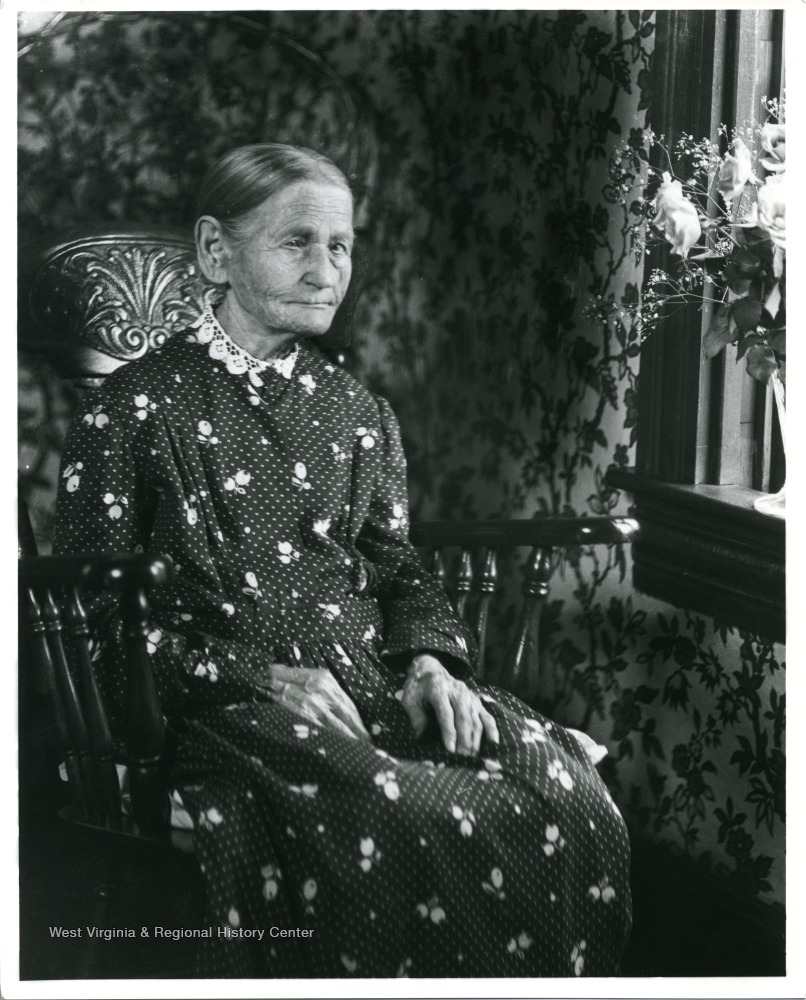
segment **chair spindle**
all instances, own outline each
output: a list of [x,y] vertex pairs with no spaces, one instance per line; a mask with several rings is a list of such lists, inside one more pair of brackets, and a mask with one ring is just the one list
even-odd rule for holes
[[46,699],[51,718],[54,722],[68,777],[68,787],[73,808],[77,815],[83,815],[82,780],[77,757],[71,743],[65,711],[58,694],[54,669],[45,631],[45,625],[41,607],[33,588],[25,587],[25,613],[27,620],[31,659],[35,677],[36,690]]
[[127,648],[129,669],[124,727],[128,754],[131,797],[134,817],[141,830],[154,830],[167,825],[170,808],[170,800],[161,762],[166,740],[166,729],[161,710],[147,645],[148,624],[150,608],[145,588],[140,586],[122,595],[120,609],[123,628],[123,638]]
[[435,548],[432,553],[431,558],[431,572],[444,588],[447,576],[447,570],[442,550],[441,548]]
[[56,679],[62,702],[65,706],[72,747],[75,751],[82,780],[82,788],[87,818],[94,823],[103,821],[104,812],[95,771],[95,762],[91,752],[90,739],[83,706],[77,689],[72,666],[68,659],[64,631],[62,609],[56,601],[50,588],[45,588],[44,619]]
[[471,591],[473,582],[473,568],[471,550],[464,547],[461,551],[460,563],[457,575],[456,590],[456,610],[458,615],[465,620],[467,620],[466,612],[468,597]]
[[[497,684],[531,703],[539,692],[539,627],[553,569],[563,550],[582,545],[621,545],[630,543],[638,534],[639,526],[634,519],[623,517],[588,517],[542,516],[533,518],[413,521],[410,528],[410,540],[415,547],[430,553],[430,569],[444,587],[447,576],[447,563],[442,554],[445,549],[460,548],[461,554],[458,570],[457,603],[474,625],[479,644],[479,655],[476,674],[480,679]],[[500,588],[499,556],[524,547],[530,552],[522,588],[521,606],[505,663],[492,669],[486,654],[488,615],[492,598]],[[467,601],[467,551],[480,553],[479,563],[472,555],[474,568],[470,588],[473,596]],[[422,556],[428,566],[428,555]]]
[[113,743],[108,722],[92,665],[89,644],[90,631],[87,618],[77,588],[73,587],[69,589],[64,616],[66,632],[71,640],[76,670],[78,690],[87,725],[90,749],[94,758],[99,780],[101,802],[105,819],[114,830],[122,827],[122,818],[120,789],[113,757]]
[[538,692],[539,682],[539,665],[538,646],[540,621],[545,600],[549,591],[549,583],[554,566],[552,550],[534,547],[527,564],[522,592],[523,598],[521,612],[515,637],[502,681],[504,686],[525,701],[530,702]]
[[483,561],[483,567],[478,579],[479,598],[476,621],[476,632],[479,650],[477,672],[477,677],[483,680],[485,676],[485,664],[486,636],[490,602],[497,585],[497,551],[491,547],[486,550]]
[[69,670],[63,645],[60,613],[50,591],[46,589],[38,600],[33,588],[28,588],[29,621],[32,628],[34,643],[33,656],[56,723],[73,805],[79,815],[93,821],[100,819],[98,802],[92,791],[92,779],[87,732],[72,676]]

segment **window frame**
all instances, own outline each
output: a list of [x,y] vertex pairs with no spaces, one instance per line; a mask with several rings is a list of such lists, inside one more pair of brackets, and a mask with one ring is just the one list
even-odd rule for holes
[[[641,532],[633,547],[633,581],[636,588],[649,595],[714,618],[719,626],[737,626],[776,641],[785,641],[785,521],[755,511],[753,501],[762,494],[750,484],[777,489],[776,479],[773,419],[769,394],[746,374],[733,346],[712,360],[703,358],[701,344],[708,313],[691,308],[667,316],[643,345],[640,359],[636,467],[608,470],[607,484],[632,494]],[[654,64],[654,91],[650,120],[655,133],[718,137],[718,125],[756,116],[761,95],[774,96],[779,90],[782,71],[783,10],[658,10]],[[647,268],[664,264],[649,257]]]

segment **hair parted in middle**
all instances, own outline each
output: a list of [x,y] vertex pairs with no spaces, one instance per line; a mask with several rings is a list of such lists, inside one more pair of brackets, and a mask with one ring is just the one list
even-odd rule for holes
[[352,194],[349,182],[341,170],[327,157],[311,149],[278,143],[260,143],[241,146],[228,151],[212,164],[202,182],[197,201],[197,216],[211,216],[217,220],[225,238],[232,242],[238,242],[242,223],[251,212],[280,190],[300,181],[311,181],[339,186]]

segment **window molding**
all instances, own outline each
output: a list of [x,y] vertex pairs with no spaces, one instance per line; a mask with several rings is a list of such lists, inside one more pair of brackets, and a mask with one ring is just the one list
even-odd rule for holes
[[[633,547],[633,582],[638,591],[715,618],[719,624],[739,627],[778,641],[785,641],[785,522],[756,512],[752,502],[762,494],[745,484],[752,481],[766,489],[779,487],[769,469],[772,410],[763,388],[753,384],[731,347],[713,360],[703,359],[701,341],[708,314],[692,308],[669,315],[642,346],[638,392],[637,452],[635,469],[610,469],[605,483],[632,495],[641,532]],[[781,75],[783,12],[767,10],[664,10],[657,13],[653,103],[649,119],[656,133],[718,137],[718,125],[746,117],[762,94],[775,95]],[[749,407],[759,420],[757,438],[765,462],[748,461],[745,418]],[[647,268],[668,266],[662,255],[650,255]]]
[[639,590],[661,600],[714,618],[718,624],[736,626],[777,642],[786,641],[785,521],[758,513],[752,505],[759,492],[740,486],[669,483],[644,477],[632,469],[610,469],[607,478],[608,484],[633,494],[640,534],[633,544],[633,585]]
[[[671,311],[642,345],[638,385],[637,472],[678,482],[697,482],[698,431],[702,393],[708,383],[708,371],[702,358],[700,314],[695,308]],[[716,39],[716,11],[657,11],[656,45],[653,57],[653,87],[649,121],[656,134],[678,135],[683,131],[699,136],[712,135]],[[646,261],[647,271],[657,266],[665,270],[673,266],[666,248],[652,249]]]

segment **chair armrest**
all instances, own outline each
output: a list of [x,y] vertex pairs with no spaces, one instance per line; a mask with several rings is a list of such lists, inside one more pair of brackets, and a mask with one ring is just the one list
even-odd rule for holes
[[639,532],[638,522],[629,517],[540,517],[542,518],[438,521],[420,521],[411,523],[410,540],[416,547],[436,547],[460,545],[467,547],[494,546],[500,547],[527,546],[547,549],[600,544],[622,544],[631,542]]
[[169,583],[173,576],[173,563],[169,556],[127,553],[105,554],[89,553],[66,556],[23,556],[18,561],[21,582],[34,586],[71,586],[123,590],[131,588],[149,588],[154,585]]
[[[412,522],[409,541],[416,547],[432,551],[431,572],[446,585],[451,561],[444,558],[443,549],[458,548],[460,552],[454,587],[456,613],[473,627],[479,643],[477,677],[488,677],[485,661],[486,631],[490,602],[498,581],[497,559],[500,551],[518,547],[529,547],[531,554],[525,566],[521,609],[504,669],[493,673],[490,679],[529,702],[538,691],[538,639],[541,613],[549,592],[549,581],[557,561],[554,550],[596,545],[621,545],[631,542],[639,533],[638,521],[627,517],[552,517],[525,519],[498,519]],[[474,568],[473,550],[484,550],[482,564]]]

